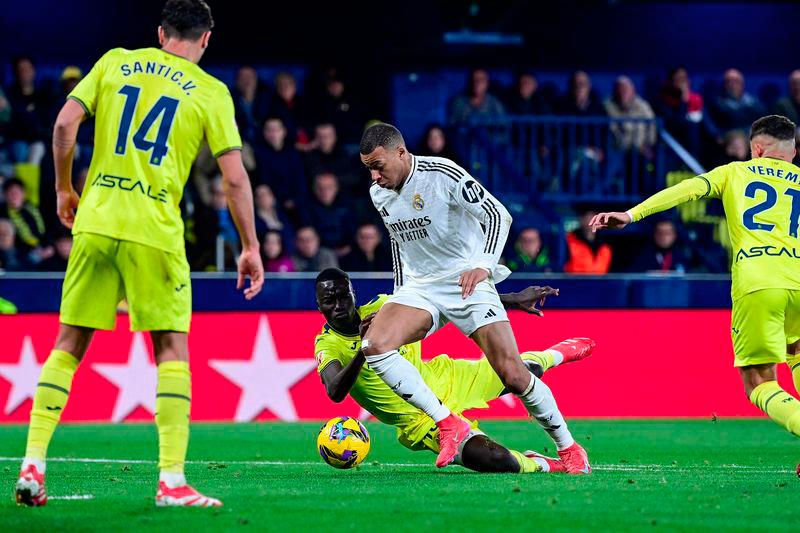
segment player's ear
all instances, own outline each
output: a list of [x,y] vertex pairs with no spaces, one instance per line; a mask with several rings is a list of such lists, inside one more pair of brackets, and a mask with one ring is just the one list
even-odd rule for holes
[[201,38],[201,47],[204,49],[208,47],[209,39],[210,41],[211,31],[205,31]]
[[159,26],[157,31],[159,44],[161,46],[163,46],[166,40],[163,27]]

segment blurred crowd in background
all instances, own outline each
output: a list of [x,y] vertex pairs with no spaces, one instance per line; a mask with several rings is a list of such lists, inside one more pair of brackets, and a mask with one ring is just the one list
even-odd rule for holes
[[[347,78],[337,69],[324,69],[300,87],[293,74],[282,72],[270,79],[260,79],[254,67],[240,67],[231,90],[243,143],[243,157],[253,185],[257,231],[267,272],[315,272],[333,265],[351,271],[391,271],[388,237],[368,197],[369,176],[359,161],[357,146],[364,126],[377,117],[354,98]],[[749,158],[747,130],[754,119],[769,113],[783,114],[796,122],[800,111],[800,69],[790,74],[785,95],[765,103],[747,89],[745,75],[733,68],[721,73],[721,92],[709,99],[694,90],[687,69],[675,68],[666,75],[658,92],[646,100],[628,76],[618,76],[611,94],[598,94],[587,71],[573,72],[567,87],[541,87],[534,72],[520,72],[511,87],[494,86],[486,69],[471,70],[464,93],[453,95],[446,124],[430,124],[419,146],[408,146],[414,154],[446,157],[469,169],[466,153],[451,141],[455,127],[480,116],[525,115],[597,116],[617,118],[662,118],[665,129],[707,168]],[[55,216],[51,144],[52,126],[66,96],[84,75],[78,67],[66,66],[57,80],[39,78],[33,59],[19,56],[12,64],[13,78],[0,92],[0,269],[7,271],[64,271],[71,248],[71,236]],[[711,272],[727,270],[726,258],[710,261],[691,247],[679,222],[659,218],[648,227],[648,234],[636,251],[620,250],[587,228],[596,205],[575,206],[574,231],[566,232],[565,242],[553,243],[551,234],[539,228],[514,225],[502,260],[515,272],[605,273],[610,272]],[[239,250],[239,238],[226,204],[217,164],[206,148],[199,156],[188,181],[182,205],[188,258],[193,271],[231,269]],[[74,173],[76,190],[83,190],[92,153],[93,123],[89,119],[79,130]],[[633,125],[615,130],[618,145],[647,154],[655,140],[650,128]],[[566,245],[567,261],[556,262],[552,248]]]

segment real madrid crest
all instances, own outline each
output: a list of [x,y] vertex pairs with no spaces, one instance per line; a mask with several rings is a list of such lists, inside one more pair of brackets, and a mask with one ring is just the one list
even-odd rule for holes
[[421,196],[421,195],[417,193],[413,197],[412,204],[415,209],[419,211],[421,211],[424,207],[424,201]]

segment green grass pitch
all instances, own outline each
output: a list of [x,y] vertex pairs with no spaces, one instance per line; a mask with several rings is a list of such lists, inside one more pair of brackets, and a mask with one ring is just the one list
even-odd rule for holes
[[[3,531],[156,529],[173,531],[240,530],[414,531],[441,530],[491,530],[513,531],[552,530],[639,531],[645,530],[800,531],[797,502],[800,497],[800,481],[793,472],[800,457],[800,442],[767,420],[723,420],[574,420],[571,425],[574,434],[587,448],[596,471],[590,476],[546,475],[485,475],[454,467],[436,470],[432,454],[408,451],[395,442],[393,429],[373,423],[367,425],[372,437],[372,449],[364,464],[351,471],[338,471],[324,464],[317,454],[314,441],[320,424],[194,424],[186,474],[196,487],[225,501],[221,509],[156,508],[153,504],[156,474],[156,434],[152,425],[63,425],[57,432],[49,453],[56,459],[48,463],[48,506],[34,509],[15,506],[12,495],[26,430],[23,426],[0,426],[0,467],[6,495],[0,502],[0,527]],[[553,447],[539,427],[526,422],[486,422],[481,428],[504,444],[519,449]]]

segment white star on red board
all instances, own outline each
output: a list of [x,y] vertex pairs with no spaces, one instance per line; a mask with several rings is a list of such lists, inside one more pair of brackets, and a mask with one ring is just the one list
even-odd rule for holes
[[151,413],[155,412],[157,378],[157,372],[155,364],[151,361],[142,332],[134,332],[127,363],[96,363],[92,365],[93,369],[116,386],[119,390],[112,415],[112,422],[122,421],[138,407],[143,407]]
[[11,383],[11,388],[5,404],[4,414],[8,415],[15,411],[27,398],[33,398],[35,393],[42,366],[37,361],[31,338],[27,335],[23,340],[18,363],[9,363],[0,364],[0,375]]
[[294,421],[298,418],[290,393],[291,388],[316,367],[316,361],[312,359],[279,359],[277,353],[267,318],[262,316],[259,322],[251,360],[210,360],[209,365],[241,389],[241,395],[234,419],[238,421],[249,421],[254,419],[266,408],[281,420]]

